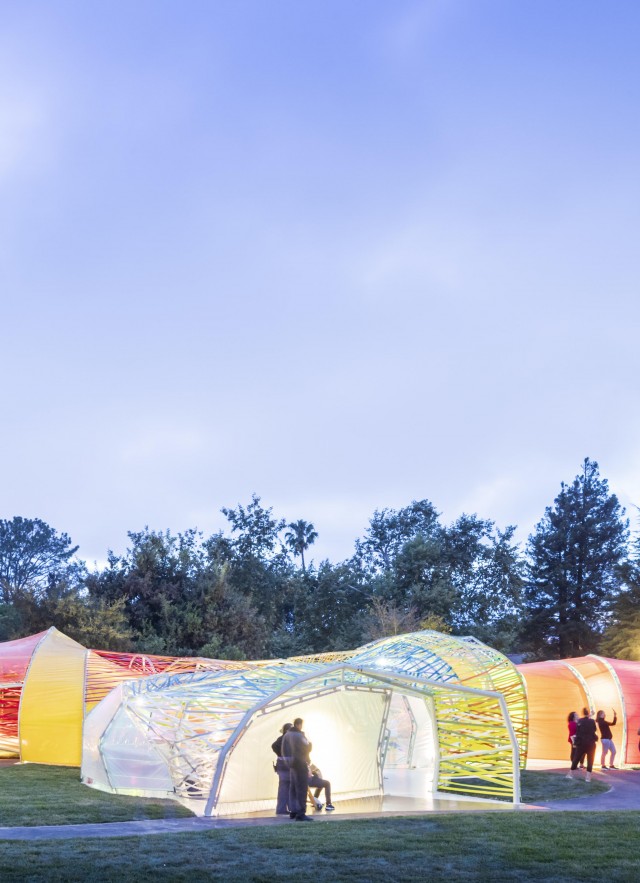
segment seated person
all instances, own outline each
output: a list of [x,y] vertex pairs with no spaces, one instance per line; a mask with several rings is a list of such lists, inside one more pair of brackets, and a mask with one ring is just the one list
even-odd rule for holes
[[[318,810],[322,809],[323,804],[319,799],[323,787],[325,791],[326,804],[325,809],[330,812],[335,809],[331,801],[331,782],[322,778],[322,774],[319,768],[311,762],[308,767],[310,771],[309,778],[309,795],[312,802]],[[311,788],[315,788],[315,793],[311,794]]]

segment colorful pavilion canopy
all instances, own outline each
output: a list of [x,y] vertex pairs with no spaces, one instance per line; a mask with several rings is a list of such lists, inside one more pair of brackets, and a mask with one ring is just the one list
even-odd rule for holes
[[423,631],[375,641],[356,651],[350,658],[350,662],[356,665],[373,661],[380,666],[380,659],[393,670],[408,674],[417,674],[423,677],[447,683],[456,683],[477,689],[496,691],[503,695],[520,747],[521,766],[525,765],[527,755],[528,737],[526,696],[522,676],[505,656],[471,637],[458,638],[433,631]]
[[[640,723],[640,663],[591,656],[514,666],[504,656],[472,638],[459,638],[428,631],[382,639],[355,650],[297,657],[286,660],[234,661],[164,657],[89,650],[54,629],[0,645],[0,756],[19,756],[23,761],[82,766],[83,779],[94,786],[121,792],[162,794],[197,803],[200,812],[227,813],[264,805],[273,800],[268,747],[283,721],[298,715],[307,718],[315,732],[314,760],[326,760],[341,796],[379,794],[383,785],[382,770],[397,766],[420,769],[434,790],[491,796],[517,795],[517,769],[527,758],[562,759],[568,756],[566,717],[570,710],[618,710],[618,725],[614,733],[623,763],[640,763],[636,733]],[[333,733],[349,733],[349,748],[338,747]]]
[[214,660],[148,656],[139,654],[118,654],[89,650],[52,627],[45,632],[13,641],[0,643],[0,757],[20,757],[21,761],[60,765],[80,766],[82,755],[82,728],[85,715],[115,687],[124,681],[148,677],[160,671],[185,671],[235,669],[252,665],[248,663]]

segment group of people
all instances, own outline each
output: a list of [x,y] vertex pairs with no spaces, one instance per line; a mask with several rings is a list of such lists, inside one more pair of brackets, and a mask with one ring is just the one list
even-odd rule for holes
[[[303,730],[303,720],[297,717],[293,723],[285,723],[281,729],[281,734],[271,746],[276,756],[274,767],[279,779],[276,808],[276,815],[288,815],[297,821],[313,821],[306,811],[308,797],[313,806],[319,810],[333,811],[334,807],[331,801],[331,782],[323,778],[321,771],[311,763],[310,755],[312,747]],[[571,766],[566,778],[573,778],[577,768],[586,769],[585,781],[590,782],[595,758],[599,730],[601,746],[601,770],[617,770],[615,763],[616,751],[611,728],[617,724],[617,711],[613,709],[613,720],[607,721],[604,710],[598,710],[594,721],[590,709],[583,708],[581,718],[576,711],[570,712],[567,719]],[[325,793],[326,805],[319,799],[323,789]]]
[[[590,782],[598,739],[597,729],[600,733],[601,749],[601,770],[618,769],[615,765],[616,749],[613,739],[611,728],[617,724],[617,712],[613,709],[613,721],[607,721],[605,711],[599,710],[594,721],[588,708],[583,708],[583,716],[579,717],[577,712],[571,712],[568,716],[568,741],[570,745],[570,752],[571,768],[566,778],[574,778],[574,772],[579,768],[584,769],[586,760],[586,770],[585,781]],[[607,755],[609,762],[607,766]]]
[[[303,730],[303,720],[297,717],[293,723],[285,723],[281,729],[281,734],[271,746],[276,756],[274,768],[279,778],[276,808],[276,815],[288,815],[298,821],[310,821],[314,819],[306,813],[307,798],[308,794],[312,804],[320,811],[323,807],[330,812],[335,809],[331,801],[331,781],[322,778],[321,771],[311,763],[310,755],[312,747]],[[319,799],[323,789],[325,793],[326,806]],[[311,788],[315,788],[315,793],[311,793]]]

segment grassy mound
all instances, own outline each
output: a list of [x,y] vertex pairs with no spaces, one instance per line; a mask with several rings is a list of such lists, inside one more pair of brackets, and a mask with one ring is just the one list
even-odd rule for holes
[[172,801],[113,795],[94,790],[81,783],[79,768],[55,767],[36,764],[22,764],[0,767],[0,826],[25,826],[115,822],[143,819],[159,819],[192,816],[191,812],[181,805]]

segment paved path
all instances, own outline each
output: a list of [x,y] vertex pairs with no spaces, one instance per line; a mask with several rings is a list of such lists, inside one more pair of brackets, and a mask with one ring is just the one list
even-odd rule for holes
[[[192,818],[135,821],[95,824],[7,827],[0,827],[0,840],[26,840],[88,838],[105,838],[183,833],[192,833],[229,828],[248,828],[260,826],[287,825],[293,824],[289,819],[271,816],[261,816],[250,818],[205,819],[196,817]],[[531,805],[523,804],[515,811],[577,811],[640,810],[640,771],[626,770],[594,774],[598,780],[610,783],[611,787],[609,791],[566,801],[556,801]],[[347,819],[369,819],[384,816],[410,815],[410,812],[336,814],[318,814],[315,819],[325,824]],[[468,809],[456,809],[455,812],[477,812],[479,808],[470,805]],[[548,770],[559,775],[566,775],[566,769],[559,768]],[[503,811],[514,811],[503,804],[491,808]],[[444,807],[441,812],[455,811]]]
[[[119,837],[199,832],[229,828],[247,828],[295,824],[288,818],[267,814],[250,817],[202,818],[203,817],[88,824],[10,827],[0,827],[0,840],[21,840]],[[367,812],[321,813],[313,814],[314,822],[331,823],[347,820],[387,817],[404,817],[414,815],[449,814],[453,812],[513,812],[513,806],[506,804],[469,801],[468,807],[461,808],[461,802],[457,802],[456,809],[451,809],[451,802],[444,801],[441,809]]]
[[[548,802],[535,805],[549,810],[562,811],[579,811],[640,810],[640,771],[634,770],[610,770],[606,772],[594,772],[593,779],[610,785],[609,791],[570,800]],[[566,768],[547,770],[565,776],[567,771]],[[579,772],[576,778],[581,778],[585,775]],[[583,783],[577,781],[578,786]]]

